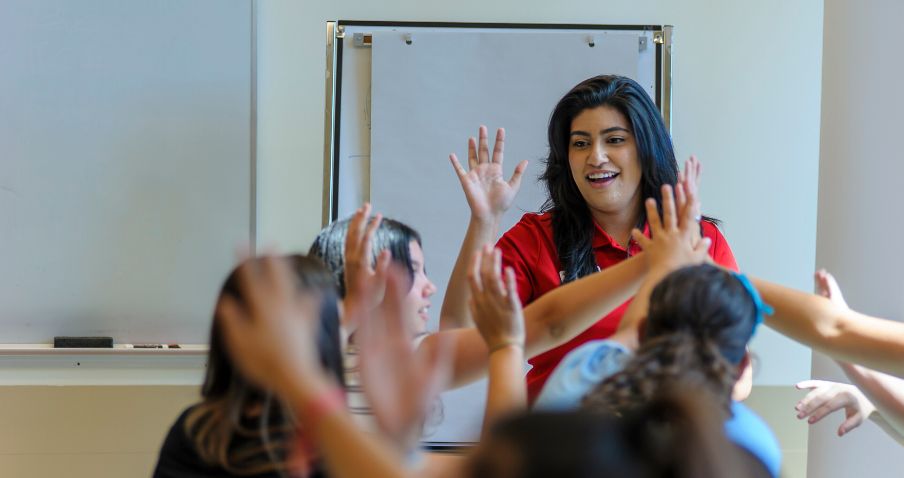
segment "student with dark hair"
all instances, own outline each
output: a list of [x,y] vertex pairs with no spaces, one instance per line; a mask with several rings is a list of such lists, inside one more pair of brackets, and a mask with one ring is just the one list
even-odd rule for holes
[[488,439],[478,447],[469,465],[472,478],[532,478],[561,477],[587,478],[606,477],[651,478],[668,476],[678,478],[721,477],[759,477],[768,476],[749,464],[745,456],[724,439],[720,432],[718,422],[708,410],[712,405],[706,397],[699,398],[689,389],[662,390],[644,404],[619,416],[582,410],[554,412],[543,411],[512,416],[496,424],[488,435]]
[[[498,241],[504,265],[514,269],[522,302],[526,305],[559,286],[613,266],[638,253],[640,249],[631,236],[631,230],[636,227],[649,234],[643,202],[645,198],[661,199],[660,187],[677,184],[680,175],[668,131],[657,108],[645,90],[631,79],[619,76],[597,76],[581,82],[565,95],[554,108],[548,126],[549,151],[542,179],[546,185],[548,197],[541,214],[528,213]],[[530,358],[532,367],[527,376],[528,394],[532,401],[538,395],[550,373],[568,352],[587,341],[608,337],[614,332],[628,305],[624,303],[565,344]],[[709,252],[715,262],[730,269],[738,269],[733,254],[713,219],[702,217],[700,232],[712,240]],[[684,174],[699,174],[698,164],[692,157]]]
[[[171,428],[163,444],[154,474],[158,478],[209,477],[231,476],[288,477],[290,469],[308,468],[314,476],[321,476],[318,463],[290,463],[298,424],[294,413],[267,388],[258,386],[239,371],[224,343],[222,325],[215,312],[211,330],[210,345],[205,378],[201,390],[201,402],[190,407],[182,413]],[[299,255],[292,255],[285,258],[298,292],[314,293],[322,297],[312,343],[297,346],[314,347],[320,369],[341,387],[343,383],[337,302],[332,276],[318,260]],[[250,259],[232,271],[222,287],[217,304],[228,298],[239,304],[246,303],[237,270],[257,263],[259,259]]]
[[[581,401],[583,408],[599,412],[622,413],[643,406],[664,388],[675,386],[686,387],[712,400],[716,416],[725,420],[725,432],[731,440],[759,460],[772,476],[778,476],[780,468],[780,451],[774,436],[762,420],[744,406],[732,400],[735,384],[749,363],[746,347],[768,307],[764,305],[746,277],[711,265],[685,267],[666,276],[650,293],[645,321],[631,310],[618,331],[610,339],[590,341],[568,354],[551,376],[537,401],[537,407],[552,409],[575,408]],[[643,290],[638,295],[638,305],[645,298]],[[634,343],[639,332],[639,347]]]
[[[650,478],[661,476],[708,478],[731,476],[763,476],[747,470],[736,449],[727,442],[717,423],[705,410],[711,406],[705,397],[690,397],[687,391],[674,389],[662,392],[646,404],[618,417],[583,411],[558,414],[518,415],[497,421],[463,468],[445,468],[443,476],[521,478],[556,476],[565,478],[602,477]],[[292,404],[306,430],[310,432],[332,477],[342,478],[360,477],[389,478],[424,476],[405,467],[398,452],[356,426],[336,398],[334,381],[311,363],[315,359],[305,345],[313,341],[310,324],[316,321],[316,307],[285,296],[289,273],[277,258],[265,258],[261,267],[242,270],[243,293],[254,298],[246,308],[229,302],[221,304],[221,315],[230,349],[246,374],[274,388],[283,400]],[[398,310],[376,315],[365,325],[389,333],[380,340],[396,335],[398,344],[407,341],[398,323]],[[385,360],[382,354],[367,355],[366,360],[394,377],[408,374],[400,360]],[[422,378],[412,377],[409,388],[395,390],[401,396],[423,396],[420,402],[429,401],[430,387],[417,387]],[[484,336],[499,338],[508,334],[490,333],[483,322]],[[386,295],[393,297],[398,285],[391,281]],[[510,320],[500,328],[516,330]],[[386,346],[382,352],[404,348]],[[491,383],[498,377],[491,372]]]

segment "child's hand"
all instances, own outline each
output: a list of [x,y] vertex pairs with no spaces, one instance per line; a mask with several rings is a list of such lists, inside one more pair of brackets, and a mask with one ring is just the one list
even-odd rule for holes
[[798,420],[809,417],[808,423],[812,425],[816,423],[826,416],[840,409],[845,409],[845,419],[838,429],[838,436],[843,436],[859,426],[876,410],[874,406],[863,394],[858,388],[852,385],[819,380],[802,381],[795,386],[799,389],[810,389],[809,393],[795,406]]
[[473,319],[490,352],[510,344],[523,348],[525,339],[524,320],[521,303],[517,291],[513,270],[506,267],[504,284],[500,276],[501,260],[501,252],[488,245],[475,255],[473,266],[469,274],[471,293],[470,305]]
[[471,210],[473,218],[483,221],[498,221],[501,216],[511,205],[519,189],[522,176],[527,164],[527,160],[521,161],[516,167],[511,178],[505,182],[503,175],[503,164],[505,131],[501,128],[497,130],[492,159],[489,155],[486,126],[479,126],[479,141],[469,137],[468,152],[468,172],[463,169],[455,154],[450,154],[450,160],[457,174]]
[[833,275],[824,269],[819,269],[814,275],[815,288],[818,295],[828,298],[835,304],[843,308],[847,309],[848,307],[838,284]]
[[229,354],[235,364],[249,380],[262,388],[274,390],[284,398],[288,398],[291,390],[303,389],[327,381],[323,372],[318,353],[317,336],[320,320],[321,298],[315,294],[299,292],[296,279],[285,259],[280,257],[262,257],[246,261],[237,270],[238,288],[244,303],[239,302],[230,295],[224,295],[218,303],[216,318],[222,327]]
[[645,252],[649,266],[649,271],[664,275],[681,267],[704,262],[708,256],[708,249],[712,240],[708,238],[696,239],[699,235],[699,225],[694,216],[695,208],[693,204],[696,199],[684,192],[684,186],[678,184],[678,196],[682,198],[683,206],[680,217],[676,209],[676,201],[670,185],[662,186],[662,215],[661,219],[654,198],[646,199],[645,206],[652,237],[648,238],[636,229],[632,231],[632,236]]
[[427,356],[417,355],[412,342],[412,334],[403,317],[403,303],[409,281],[407,271],[391,265],[388,272],[384,302],[359,326],[357,341],[360,351],[360,370],[363,389],[378,424],[383,432],[401,448],[406,451],[415,445],[421,434],[424,418],[447,383],[450,375],[449,361],[450,347],[446,341],[441,341]]
[[349,334],[354,332],[360,322],[360,318],[382,302],[385,289],[385,274],[391,259],[390,251],[384,250],[378,255],[375,266],[372,261],[373,239],[376,231],[379,227],[382,219],[381,214],[377,213],[368,225],[368,219],[372,206],[366,202],[353,216],[349,224],[345,242],[344,263],[344,273],[346,293],[344,301],[345,311],[343,318],[343,325]]

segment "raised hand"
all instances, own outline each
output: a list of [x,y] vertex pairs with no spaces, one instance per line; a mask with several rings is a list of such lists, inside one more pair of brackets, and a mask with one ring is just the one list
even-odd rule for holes
[[362,386],[377,422],[383,432],[403,449],[410,449],[420,436],[425,417],[449,379],[449,359],[450,347],[443,341],[426,356],[415,354],[411,331],[407,328],[403,315],[402,304],[409,280],[407,272],[392,265],[388,270],[386,292],[383,302],[367,320],[362,321],[358,331],[357,342],[361,353],[360,368]]
[[373,239],[383,217],[378,212],[368,224],[371,208],[368,202],[357,210],[350,221],[345,241],[344,258],[344,273],[346,293],[344,300],[345,312],[343,319],[343,325],[350,334],[355,331],[362,315],[367,313],[382,302],[385,288],[385,275],[392,256],[388,250],[382,251],[377,258],[375,265],[372,260]]
[[800,390],[811,390],[795,407],[798,419],[808,418],[808,423],[812,425],[828,415],[838,410],[845,409],[845,419],[837,430],[838,436],[843,436],[859,426],[876,410],[874,406],[857,387],[847,384],[818,380],[808,380],[800,382],[795,386]]
[[521,180],[528,163],[525,159],[517,165],[510,179],[506,181],[503,176],[503,166],[505,131],[501,128],[497,130],[492,157],[489,152],[486,127],[480,125],[478,139],[471,137],[468,144],[468,171],[464,169],[454,153],[448,157],[457,174],[474,218],[481,221],[496,221],[511,205],[520,187]]
[[831,273],[828,272],[824,269],[820,269],[814,273],[814,280],[816,292],[819,295],[827,298],[837,305],[847,309],[849,308],[844,298],[839,285]]
[[321,298],[314,294],[300,292],[290,267],[284,258],[272,256],[246,260],[236,272],[242,304],[230,295],[224,295],[217,305],[216,319],[223,328],[224,338],[233,362],[249,380],[262,388],[274,390],[285,398],[293,388],[309,386],[326,381],[318,355],[317,336]]
[[651,237],[647,237],[638,229],[632,230],[632,237],[644,251],[651,271],[669,272],[683,266],[702,263],[709,257],[707,253],[711,240],[707,238],[698,239],[699,227],[694,216],[696,197],[686,192],[680,183],[677,188],[682,199],[683,208],[680,212],[676,210],[676,200],[670,185],[662,185],[662,217],[660,217],[655,200],[651,198],[646,200],[645,204]]
[[[698,191],[702,166],[693,154],[685,163],[684,170],[679,172],[678,177],[678,182],[675,187],[676,208],[680,217],[684,217],[685,208],[690,208],[687,215],[695,220],[698,224],[702,218]],[[699,226],[692,237],[695,241],[703,238]]]
[[513,270],[507,267],[505,271],[505,284],[500,276],[501,260],[501,251],[488,245],[476,254],[469,276],[469,281],[471,293],[470,306],[473,319],[490,352],[509,345],[513,345],[523,348],[525,339],[524,319],[520,300],[517,291]]

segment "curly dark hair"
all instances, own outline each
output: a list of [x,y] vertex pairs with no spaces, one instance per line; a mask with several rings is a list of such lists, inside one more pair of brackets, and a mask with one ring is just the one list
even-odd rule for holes
[[678,270],[666,277],[652,292],[647,320],[639,349],[623,370],[607,378],[583,399],[583,408],[619,413],[646,403],[660,388],[681,385],[709,395],[728,415],[732,388],[737,379],[738,367],[746,352],[746,346],[756,327],[759,312],[751,295],[739,279],[732,273],[711,265],[699,265]]

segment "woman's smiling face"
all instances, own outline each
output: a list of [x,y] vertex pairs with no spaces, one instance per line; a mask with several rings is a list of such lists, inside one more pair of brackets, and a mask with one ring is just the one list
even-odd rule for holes
[[601,106],[583,110],[572,120],[569,139],[568,156],[572,177],[593,215],[618,213],[627,209],[636,210],[642,202],[640,183],[642,176],[635,139],[628,120],[615,108],[608,106]]

